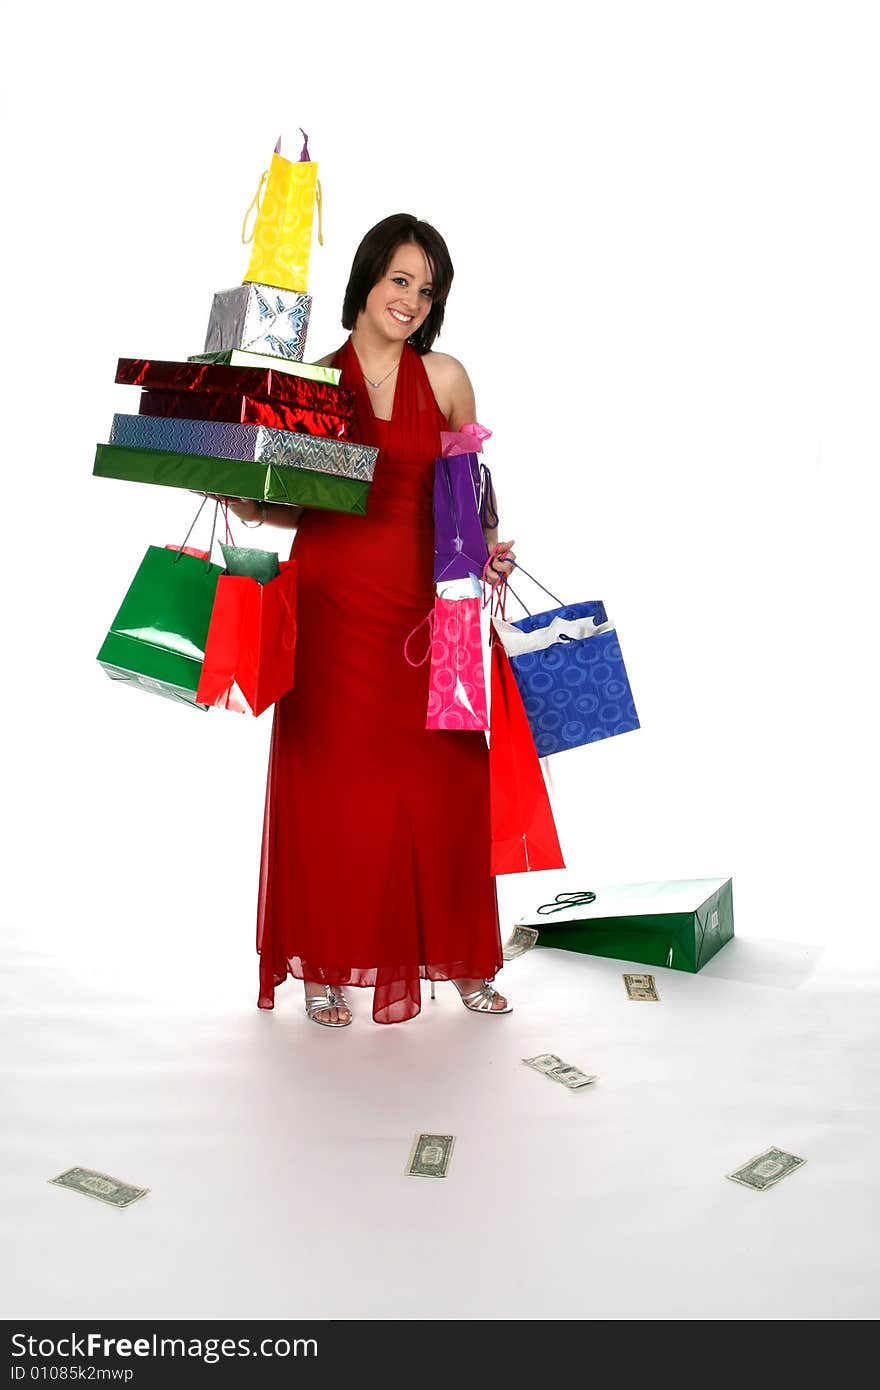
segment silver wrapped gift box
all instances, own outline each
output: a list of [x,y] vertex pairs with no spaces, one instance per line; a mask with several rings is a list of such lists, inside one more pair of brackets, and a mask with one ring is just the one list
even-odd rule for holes
[[189,453],[220,458],[292,467],[337,475],[365,482],[372,482],[378,449],[364,444],[317,437],[258,425],[136,415],[114,414],[109,443],[114,445],[179,453]]
[[248,283],[215,293],[210,316],[205,347],[205,352],[219,352],[237,349],[298,361],[304,359],[306,336],[312,303],[311,296],[256,283]]

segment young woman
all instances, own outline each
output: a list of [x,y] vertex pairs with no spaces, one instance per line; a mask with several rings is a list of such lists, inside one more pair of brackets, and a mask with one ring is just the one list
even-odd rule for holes
[[[440,432],[476,420],[474,392],[463,365],[431,348],[441,326],[454,271],[445,242],[431,225],[400,213],[385,219],[368,232],[355,253],[341,318],[351,337],[324,363],[341,368],[341,383],[356,394],[362,441],[380,448],[365,517],[229,498],[230,507],[246,523],[297,528],[291,554],[298,562],[296,686],[275,708],[262,847],[257,943],[261,958],[259,1007],[273,1008],[275,987],[290,973],[304,980],[308,1018],[326,1026],[345,1026],[353,1017],[344,985],[374,987],[373,1018],[382,1024],[403,1021],[419,1014],[422,978],[453,981],[466,1006],[482,1013],[511,1011],[491,982],[502,962],[495,887],[490,872],[488,752],[483,733],[425,730],[429,665],[413,668],[404,658],[405,639],[432,608],[434,599],[432,489]],[[513,568],[513,552],[505,542],[489,576],[494,583]]]

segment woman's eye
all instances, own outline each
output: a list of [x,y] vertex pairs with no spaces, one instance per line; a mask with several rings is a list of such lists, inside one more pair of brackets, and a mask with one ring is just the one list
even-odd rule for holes
[[433,298],[433,290],[430,288],[426,288],[422,290],[422,293],[426,298],[431,299]]
[[392,282],[399,285],[406,287],[407,283],[405,277],[398,276],[396,277],[392,277]]

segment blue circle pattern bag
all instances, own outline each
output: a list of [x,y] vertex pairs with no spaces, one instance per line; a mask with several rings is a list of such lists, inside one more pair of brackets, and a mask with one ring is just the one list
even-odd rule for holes
[[[616,631],[610,628],[578,640],[562,631],[551,645],[509,656],[510,662],[540,758],[640,728],[639,722]],[[558,618],[567,623],[590,618],[598,626],[609,621],[602,601],[588,601],[531,615],[510,625],[526,635],[547,628]]]

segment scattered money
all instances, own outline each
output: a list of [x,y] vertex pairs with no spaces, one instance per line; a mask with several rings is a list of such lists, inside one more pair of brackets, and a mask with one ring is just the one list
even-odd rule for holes
[[508,941],[504,943],[502,952],[504,961],[509,961],[525,953],[536,945],[539,933],[538,929],[517,925]]
[[406,1170],[406,1176],[420,1176],[436,1178],[442,1178],[446,1176],[455,1138],[447,1135],[418,1134],[415,1140],[409,1158]]
[[150,1189],[136,1187],[92,1170],[79,1167],[73,1167],[48,1182],[93,1198],[118,1209],[125,1209],[148,1193]]
[[650,974],[624,974],[623,979],[629,1000],[638,1000],[659,1001],[654,977]]
[[596,1081],[598,1076],[585,1074],[577,1068],[572,1066],[562,1066],[546,1073],[551,1079],[559,1082],[570,1089],[579,1089]]
[[533,1058],[522,1059],[525,1064],[538,1071],[552,1080],[556,1081],[570,1089],[578,1089],[591,1083],[598,1079],[596,1075],[587,1075],[578,1069],[563,1062],[560,1058],[553,1054],[541,1054]]
[[732,1180],[756,1191],[762,1191],[772,1186],[804,1163],[806,1160],[772,1147],[751,1160],[733,1173],[726,1176]]
[[561,1059],[553,1054],[541,1054],[532,1058],[522,1059],[525,1063],[534,1069],[544,1073],[564,1065]]

